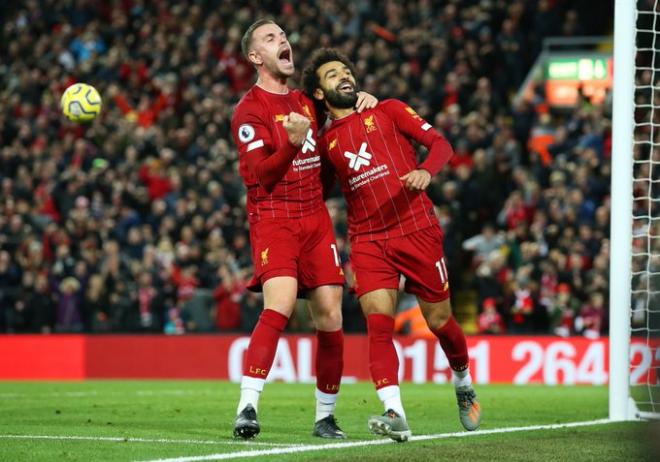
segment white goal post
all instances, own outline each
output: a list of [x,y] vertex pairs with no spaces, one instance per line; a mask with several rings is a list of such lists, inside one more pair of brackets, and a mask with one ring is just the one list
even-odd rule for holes
[[629,392],[630,322],[631,302],[632,242],[632,188],[633,168],[634,80],[635,30],[636,7],[634,0],[616,0],[615,5],[614,38],[612,149],[611,205],[610,292],[609,365],[609,418],[613,420],[627,420],[633,418],[632,399]]
[[[658,212],[660,177],[660,162],[654,158],[654,152],[660,149],[660,103],[660,35],[660,0],[639,3],[635,0],[615,0],[614,43],[614,79],[613,88],[610,283],[609,418],[613,420],[624,420],[660,418],[660,407],[658,373],[660,358],[658,343],[657,313],[660,308],[660,245],[660,216]],[[631,384],[631,369],[639,371],[641,367],[638,361],[643,363],[645,374],[634,373]],[[635,304],[635,323],[633,327],[633,300]],[[631,386],[636,384],[639,393],[635,393]],[[637,344],[633,354],[633,338]]]

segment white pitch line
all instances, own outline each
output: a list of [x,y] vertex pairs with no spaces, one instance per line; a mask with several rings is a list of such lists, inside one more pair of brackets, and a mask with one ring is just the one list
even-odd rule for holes
[[61,440],[84,441],[116,442],[139,443],[155,443],[178,444],[192,444],[215,445],[240,445],[281,446],[289,448],[296,445],[282,443],[256,442],[238,440],[234,441],[195,440],[193,439],[167,439],[163,438],[155,439],[131,437],[108,437],[86,436],[52,435],[28,435],[6,434],[0,434],[0,439],[6,439]]
[[[142,462],[188,462],[211,461],[257,457],[262,456],[300,453],[331,449],[339,449],[390,444],[395,442],[389,439],[379,439],[377,440],[365,440],[353,442],[312,445],[302,445],[262,450],[243,451],[231,453],[222,453],[199,456],[193,456],[150,460]],[[495,434],[542,430],[549,430],[606,424],[614,421],[607,419],[599,419],[590,421],[574,422],[561,424],[538,425],[518,427],[509,427],[487,430],[482,430],[470,432],[459,432],[414,436],[408,441],[421,441],[461,437],[472,437]]]
[[[126,396],[130,395],[143,396],[190,396],[199,395],[218,394],[222,391],[209,389],[207,390],[141,390],[122,392],[123,391],[107,391],[102,393],[103,396]],[[7,400],[19,398],[28,399],[41,399],[47,397],[54,397],[75,398],[95,396],[102,396],[98,391],[66,391],[64,392],[57,392],[33,394],[31,393],[0,393],[0,399],[7,399]]]

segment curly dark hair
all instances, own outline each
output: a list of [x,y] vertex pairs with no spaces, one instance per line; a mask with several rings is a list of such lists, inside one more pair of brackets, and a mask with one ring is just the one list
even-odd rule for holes
[[304,91],[308,96],[314,100],[313,95],[314,91],[318,88],[320,84],[317,72],[318,68],[329,62],[336,61],[340,62],[347,66],[351,71],[352,74],[355,75],[355,69],[352,62],[341,52],[333,48],[323,48],[315,51],[311,56],[306,67],[304,69],[302,74],[303,86]]

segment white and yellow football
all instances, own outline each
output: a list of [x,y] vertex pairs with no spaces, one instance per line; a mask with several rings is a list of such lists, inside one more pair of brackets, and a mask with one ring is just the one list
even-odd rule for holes
[[77,83],[68,87],[62,95],[60,103],[63,114],[70,120],[74,122],[90,122],[100,113],[102,106],[102,100],[99,93],[93,86],[82,83]]

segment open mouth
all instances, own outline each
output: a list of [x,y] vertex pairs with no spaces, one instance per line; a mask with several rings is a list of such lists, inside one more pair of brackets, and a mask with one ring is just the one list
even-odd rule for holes
[[354,92],[354,88],[353,84],[349,81],[345,81],[341,83],[340,83],[338,87],[337,88],[338,90],[346,93],[350,93]]
[[279,53],[278,58],[281,62],[286,63],[291,63],[291,51],[289,48],[285,48],[287,49],[284,49]]

